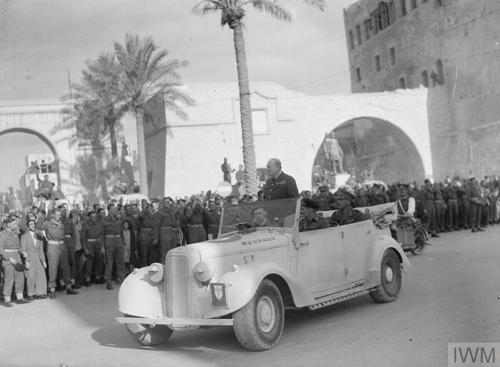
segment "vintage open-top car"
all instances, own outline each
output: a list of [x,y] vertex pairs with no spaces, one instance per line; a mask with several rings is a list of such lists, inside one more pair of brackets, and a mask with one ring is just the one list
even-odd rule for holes
[[[283,331],[285,309],[307,308],[314,310],[369,293],[376,302],[389,302],[395,300],[400,292],[403,271],[409,268],[409,262],[402,248],[391,236],[389,228],[377,228],[371,219],[342,226],[299,232],[301,201],[296,199],[285,199],[228,206],[223,209],[218,239],[175,248],[167,253],[164,265],[156,263],[136,270],[125,279],[119,291],[119,310],[125,316],[117,318],[117,322],[123,323],[142,345],[153,345],[165,342],[174,330],[194,328],[204,326],[233,326],[236,337],[243,347],[252,350],[265,350],[277,345]],[[259,223],[266,223],[263,227],[254,226],[257,214]]]

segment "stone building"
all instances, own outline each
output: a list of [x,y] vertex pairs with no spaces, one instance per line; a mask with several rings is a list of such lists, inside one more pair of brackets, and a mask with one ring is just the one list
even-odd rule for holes
[[500,174],[500,105],[498,101],[500,93],[500,1],[494,0],[359,0],[344,11],[352,90],[356,93],[388,91],[423,86],[428,87],[428,117],[435,179],[441,179],[448,174],[466,175],[471,171],[478,177],[491,173]]

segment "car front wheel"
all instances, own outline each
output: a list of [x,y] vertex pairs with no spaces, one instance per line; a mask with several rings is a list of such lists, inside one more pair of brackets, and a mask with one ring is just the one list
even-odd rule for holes
[[249,350],[258,351],[267,350],[273,347],[278,343],[283,331],[284,325],[284,304],[278,287],[270,280],[264,279],[260,284],[252,299],[241,309],[233,314],[234,322],[234,331],[237,339],[243,347]]
[[[126,324],[126,328],[133,337],[136,342],[144,346],[153,346],[161,344],[167,341],[167,339],[171,336],[173,331],[168,326],[164,325],[157,325],[143,324],[129,323],[131,324]],[[126,315],[124,316],[131,317],[135,316]]]
[[401,271],[401,267],[398,255],[396,253],[392,248],[385,251],[385,252],[381,262],[381,282],[375,289],[370,292],[370,295],[375,302],[380,303],[385,303],[393,301],[398,297],[401,287],[402,280]]

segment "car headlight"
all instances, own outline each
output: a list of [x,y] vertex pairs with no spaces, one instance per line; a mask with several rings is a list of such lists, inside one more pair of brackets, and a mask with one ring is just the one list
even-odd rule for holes
[[194,266],[193,271],[195,278],[203,284],[207,284],[211,281],[212,276],[211,272],[207,264],[203,262],[200,262]]
[[149,270],[148,271],[154,273],[150,275],[150,277],[151,281],[155,283],[161,283],[163,280],[163,274],[164,268],[163,264],[158,263],[154,263],[149,266]]

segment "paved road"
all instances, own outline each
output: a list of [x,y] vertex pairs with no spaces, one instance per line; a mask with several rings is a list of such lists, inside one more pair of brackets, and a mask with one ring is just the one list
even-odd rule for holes
[[168,343],[158,348],[150,349],[135,345],[122,325],[115,324],[117,291],[106,291],[100,285],[85,289],[77,296],[60,295],[56,300],[43,300],[9,309],[0,308],[0,366],[120,366],[293,366],[447,366],[447,342],[500,342],[500,226],[489,227],[487,232],[473,234],[468,231],[450,233],[432,241],[433,245],[420,257],[409,256],[413,266],[404,276],[402,291],[397,302],[382,305],[374,304],[368,296],[313,312],[306,312],[288,316],[283,337],[277,348],[264,352],[249,352],[242,349],[235,339],[231,328],[217,328],[174,333]]

